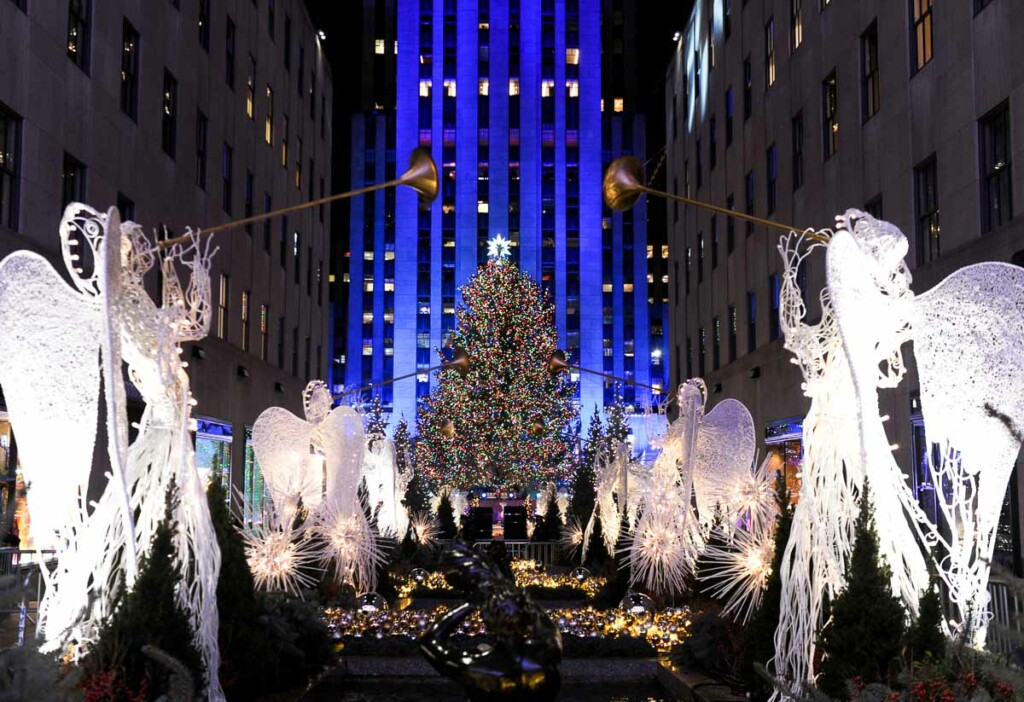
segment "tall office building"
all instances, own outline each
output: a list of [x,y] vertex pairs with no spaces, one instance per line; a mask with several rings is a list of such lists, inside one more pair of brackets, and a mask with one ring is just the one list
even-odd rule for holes
[[[331,191],[330,172],[332,79],[314,27],[301,0],[128,2],[116,0],[0,1],[0,186],[0,257],[20,248],[39,251],[63,271],[56,232],[65,204],[77,200],[101,209],[116,205],[124,218],[140,222],[150,234],[163,225],[180,235],[186,227],[208,227],[273,209],[298,204]],[[248,433],[262,409],[281,405],[301,415],[301,392],[308,380],[326,374],[328,317],[326,268],[330,211],[319,207],[216,235],[212,271],[212,326],[207,338],[184,347],[198,419],[197,459],[202,469],[218,466],[229,473],[232,486],[251,494],[261,490]],[[0,463],[9,464],[9,423],[0,403]],[[150,294],[159,300],[156,270],[146,279]],[[129,388],[130,415],[139,413],[138,395]]]
[[[665,86],[670,190],[713,204],[799,227],[832,228],[835,215],[855,207],[897,225],[907,236],[914,291],[923,293],[959,267],[984,260],[1024,263],[1024,221],[1013,211],[1022,189],[1021,171],[1014,168],[1012,139],[1024,135],[1023,77],[1013,69],[1024,57],[1011,29],[1024,21],[1024,6],[1005,0],[978,0],[958,3],[777,0],[750,3],[698,0],[680,24],[681,33]],[[710,404],[730,396],[749,406],[761,435],[762,449],[795,477],[802,457],[801,426],[809,401],[802,395],[800,374],[784,347],[779,323],[780,256],[776,248],[778,232],[669,202],[672,381],[702,375],[712,390]],[[926,510],[934,512],[931,454],[924,437],[917,377],[912,366],[897,390],[881,392],[881,403],[894,453]],[[1007,495],[996,555],[1020,568],[1021,481],[1016,476]],[[825,275],[822,259],[812,259],[804,281],[813,321]]]
[[[362,25],[374,38],[363,42],[364,108],[352,121],[352,186],[385,180],[404,170],[409,153],[416,147],[429,148],[441,172],[441,193],[431,210],[419,210],[415,193],[400,190],[352,201],[347,269],[337,269],[347,280],[347,307],[334,312],[347,318],[345,343],[335,346],[332,383],[336,386],[363,386],[409,373],[416,376],[380,390],[382,403],[396,415],[414,420],[418,401],[428,395],[434,381],[425,369],[437,363],[437,349],[446,349],[454,324],[459,289],[486,260],[487,240],[499,234],[512,241],[512,259],[535,278],[554,300],[559,337],[575,364],[661,386],[664,367],[661,354],[663,323],[652,325],[648,289],[648,251],[643,211],[614,216],[601,208],[600,184],[604,165],[622,152],[644,154],[644,123],[631,88],[636,37],[633,3],[620,0],[401,0],[364,2]],[[614,399],[615,392],[595,375],[580,375],[580,399],[584,415]],[[639,407],[646,398],[623,385],[623,399]]]

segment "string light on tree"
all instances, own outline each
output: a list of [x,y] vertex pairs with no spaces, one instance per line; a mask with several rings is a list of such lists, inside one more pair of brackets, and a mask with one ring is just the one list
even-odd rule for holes
[[552,302],[529,275],[505,258],[508,242],[499,236],[491,240],[490,248],[495,254],[461,290],[462,302],[456,312],[456,326],[449,345],[464,350],[473,360],[463,368],[448,367],[439,372],[437,388],[426,401],[418,420],[417,466],[435,484],[461,490],[476,486],[490,486],[502,490],[524,488],[563,477],[572,446],[570,426],[577,413],[572,403],[575,386],[566,375],[550,375],[546,363],[558,346]]

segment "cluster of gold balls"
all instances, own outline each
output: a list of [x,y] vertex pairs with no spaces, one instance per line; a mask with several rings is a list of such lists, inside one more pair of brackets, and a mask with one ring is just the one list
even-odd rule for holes
[[[658,652],[667,652],[687,637],[691,623],[691,611],[685,607],[670,608],[653,614],[635,613],[619,610],[600,611],[587,607],[552,610],[549,614],[564,635],[586,638],[627,638],[644,639]],[[417,640],[433,622],[449,610],[446,606],[440,605],[432,610],[395,610],[357,611],[342,609],[326,609],[323,613],[324,620],[335,639],[384,638],[393,637]],[[478,636],[487,632],[478,612],[473,612],[458,628],[457,635]]]

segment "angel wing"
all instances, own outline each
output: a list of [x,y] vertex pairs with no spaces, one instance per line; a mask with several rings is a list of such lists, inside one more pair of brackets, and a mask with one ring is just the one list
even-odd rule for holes
[[290,520],[286,505],[300,498],[306,508],[314,508],[322,502],[323,484],[320,460],[311,450],[315,427],[287,410],[279,407],[270,407],[260,414],[253,426],[252,441],[254,452],[263,474],[271,500],[282,519]]
[[977,443],[989,444],[992,436],[1003,436],[1012,447],[1011,464],[1015,457],[1024,431],[1024,346],[1024,269],[1005,263],[991,262],[969,266],[956,271],[932,289],[916,298],[912,323],[915,356],[918,362],[922,407],[928,439],[932,443],[948,441],[962,453],[988,456],[988,448]]
[[350,406],[339,406],[331,411],[319,426],[320,441],[324,451],[326,464],[326,489],[329,496],[339,495],[341,500],[348,506],[356,505],[357,495],[365,447],[365,437],[361,416]]
[[698,428],[694,460],[693,483],[697,507],[701,523],[707,526],[711,525],[717,505],[726,510],[732,507],[728,504],[730,488],[749,473],[755,457],[755,436],[753,420],[745,405],[731,398],[722,401],[710,412],[704,416]]
[[28,488],[35,547],[52,546],[58,529],[76,520],[87,489],[96,437],[100,380],[99,350],[103,328],[100,301],[72,290],[46,259],[32,252],[18,251],[0,261],[0,359],[0,379],[13,427],[17,433],[21,465]]

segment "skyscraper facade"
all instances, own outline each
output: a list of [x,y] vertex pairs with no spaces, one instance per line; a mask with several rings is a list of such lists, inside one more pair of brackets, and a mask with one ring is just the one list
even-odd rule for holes
[[[0,2],[0,174],[0,257],[20,248],[38,251],[64,270],[56,231],[65,207],[76,200],[102,210],[117,205],[123,219],[139,221],[150,236],[159,227],[180,235],[188,227],[208,227],[312,200],[333,190],[330,176],[332,76],[315,27],[302,0],[217,3],[194,0],[156,3],[67,1],[63,2]],[[252,424],[266,407],[283,406],[301,415],[301,391],[309,380],[324,376],[328,354],[327,258],[329,249],[330,211],[321,206],[217,234],[211,271],[213,318],[208,336],[183,348],[196,405],[196,451],[200,470],[216,468],[253,502],[263,495],[250,441]],[[0,474],[11,478],[18,468],[0,387]],[[142,410],[140,395],[128,386],[129,416],[135,420]],[[159,274],[154,268],[145,280],[151,296],[160,300]]]
[[[806,2],[777,0],[759,3],[699,0],[680,10],[680,32],[664,85],[669,190],[715,205],[799,227],[827,228],[849,207],[891,222],[907,235],[914,292],[928,291],[956,269],[985,260],[1024,264],[1024,219],[1019,216],[1021,173],[1013,168],[1013,139],[1024,131],[1024,113],[1019,102],[1024,80],[1009,67],[1020,63],[1021,51],[1010,29],[1024,19],[1021,3],[990,0],[961,3]],[[782,262],[776,231],[669,202],[673,382],[700,375],[710,387],[709,406],[729,396],[748,405],[760,433],[760,449],[797,482],[803,454],[802,424],[809,405],[799,372],[785,346],[779,315]],[[880,392],[880,402],[893,452],[926,511],[935,517],[936,485],[929,465],[936,459],[925,437],[919,383],[913,362],[897,388]],[[995,558],[1023,573],[1024,477],[1019,463],[1005,501]],[[819,294],[825,283],[824,264],[811,258],[802,281],[812,322],[820,319]]]
[[[629,91],[629,57],[635,38],[632,3],[621,0],[402,0],[363,3],[364,15],[373,15],[373,55],[363,89],[373,97],[352,121],[352,187],[389,178],[403,170],[409,153],[418,146],[431,150],[442,180],[439,198],[430,210],[419,209],[415,194],[405,189],[352,202],[347,260],[347,301],[335,313],[347,317],[345,342],[335,346],[332,384],[360,387],[410,373],[415,376],[380,390],[382,402],[397,417],[414,418],[418,402],[429,394],[434,380],[425,370],[438,362],[437,351],[448,348],[460,288],[486,260],[488,239],[500,234],[511,241],[512,259],[535,278],[553,300],[559,336],[573,363],[649,385],[661,385],[661,324],[653,337],[648,290],[648,253],[644,210],[614,216],[602,208],[600,186],[604,164],[625,151],[643,157],[643,120]],[[639,407],[648,398],[587,373],[580,374],[579,402],[585,413],[617,398]],[[602,22],[606,39],[619,37],[611,52],[602,54]],[[609,64],[619,66],[614,79],[603,79]],[[393,108],[386,86],[394,75]]]

